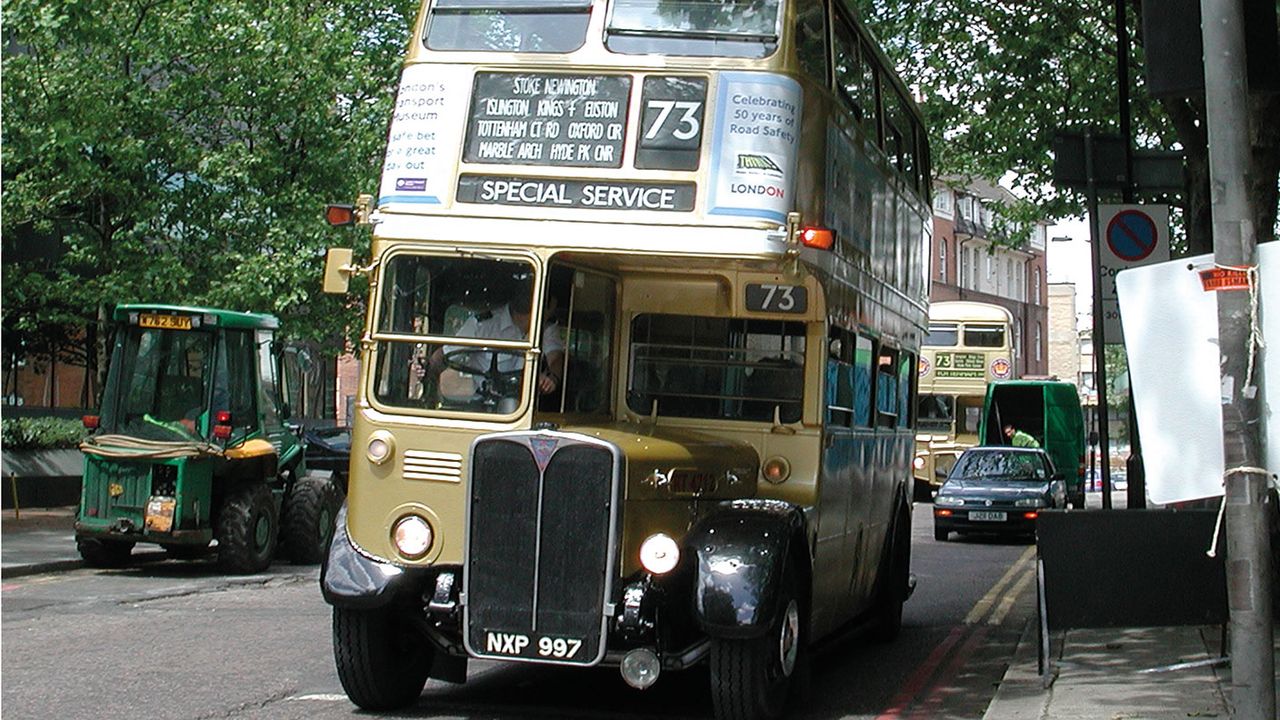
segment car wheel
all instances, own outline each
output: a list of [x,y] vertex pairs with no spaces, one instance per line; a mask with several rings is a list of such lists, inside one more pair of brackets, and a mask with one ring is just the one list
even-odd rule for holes
[[783,716],[793,677],[796,673],[802,648],[800,607],[793,572],[788,571],[784,576],[779,601],[780,610],[769,630],[762,637],[749,639],[714,639],[711,646],[710,659],[711,687],[714,713],[717,720],[774,720]]
[[336,667],[341,684],[350,700],[364,710],[373,711],[395,710],[409,706],[420,696],[432,666],[435,650],[416,632],[403,625],[390,609],[365,610],[335,607],[333,611],[333,643]]
[[131,541],[108,540],[95,538],[77,539],[77,550],[87,566],[94,568],[120,568],[129,564],[133,547],[135,543]]
[[934,532],[934,537],[935,541],[942,542],[947,542],[949,535],[949,531],[942,528],[935,527]]
[[218,519],[215,535],[218,541],[218,562],[224,571],[237,574],[248,574],[260,572],[268,568],[274,555],[278,538],[278,518],[271,492],[261,481],[241,485],[230,492],[224,500]]
[[281,531],[281,542],[284,554],[295,564],[317,564],[323,559],[333,534],[335,519],[342,505],[343,493],[330,476],[308,475],[297,481],[285,501],[284,516]]

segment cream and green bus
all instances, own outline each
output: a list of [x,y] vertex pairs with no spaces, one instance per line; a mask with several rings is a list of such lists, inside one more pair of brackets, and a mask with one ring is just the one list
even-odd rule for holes
[[1002,306],[968,301],[942,301],[930,305],[928,332],[920,352],[916,450],[914,462],[916,500],[927,500],[942,482],[962,451],[979,443],[979,429],[988,383],[1015,378],[1012,313]]
[[428,676],[463,683],[470,659],[618,668],[626,683],[643,690],[668,673],[706,664],[717,718],[778,718],[812,647],[858,625],[885,639],[896,635],[910,590],[911,483],[917,362],[927,324],[925,258],[929,231],[929,150],[918,110],[844,0],[694,0],[676,5],[656,0],[429,0],[417,19],[391,119],[380,192],[353,208],[372,233],[368,258],[335,247],[326,266],[326,289],[342,292],[353,275],[368,279],[360,383],[353,425],[349,493],[321,577],[332,610],[337,673],[351,701],[368,710],[391,710],[417,704]]

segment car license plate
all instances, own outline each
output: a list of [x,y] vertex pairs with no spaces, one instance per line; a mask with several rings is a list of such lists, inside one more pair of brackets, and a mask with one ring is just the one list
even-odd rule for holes
[[167,533],[171,532],[176,504],[174,497],[154,496],[148,500],[144,520],[144,527],[148,531]]
[[977,510],[969,512],[969,519],[973,521],[1002,522],[1007,520],[1007,513],[1003,511],[982,511]]
[[172,330],[192,330],[192,319],[188,316],[169,315],[148,313],[140,313],[138,320],[139,326],[145,328],[152,328]]

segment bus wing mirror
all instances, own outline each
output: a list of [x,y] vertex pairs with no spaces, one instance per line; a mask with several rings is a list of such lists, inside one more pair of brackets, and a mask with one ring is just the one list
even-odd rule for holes
[[349,248],[331,248],[327,250],[323,280],[323,292],[333,294],[347,293],[352,268],[353,250]]

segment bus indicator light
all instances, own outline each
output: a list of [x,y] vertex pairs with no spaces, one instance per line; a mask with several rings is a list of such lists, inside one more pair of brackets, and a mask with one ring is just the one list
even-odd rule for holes
[[801,230],[800,236],[801,242],[804,246],[825,250],[831,250],[834,246],[834,232],[828,228],[806,227]]

